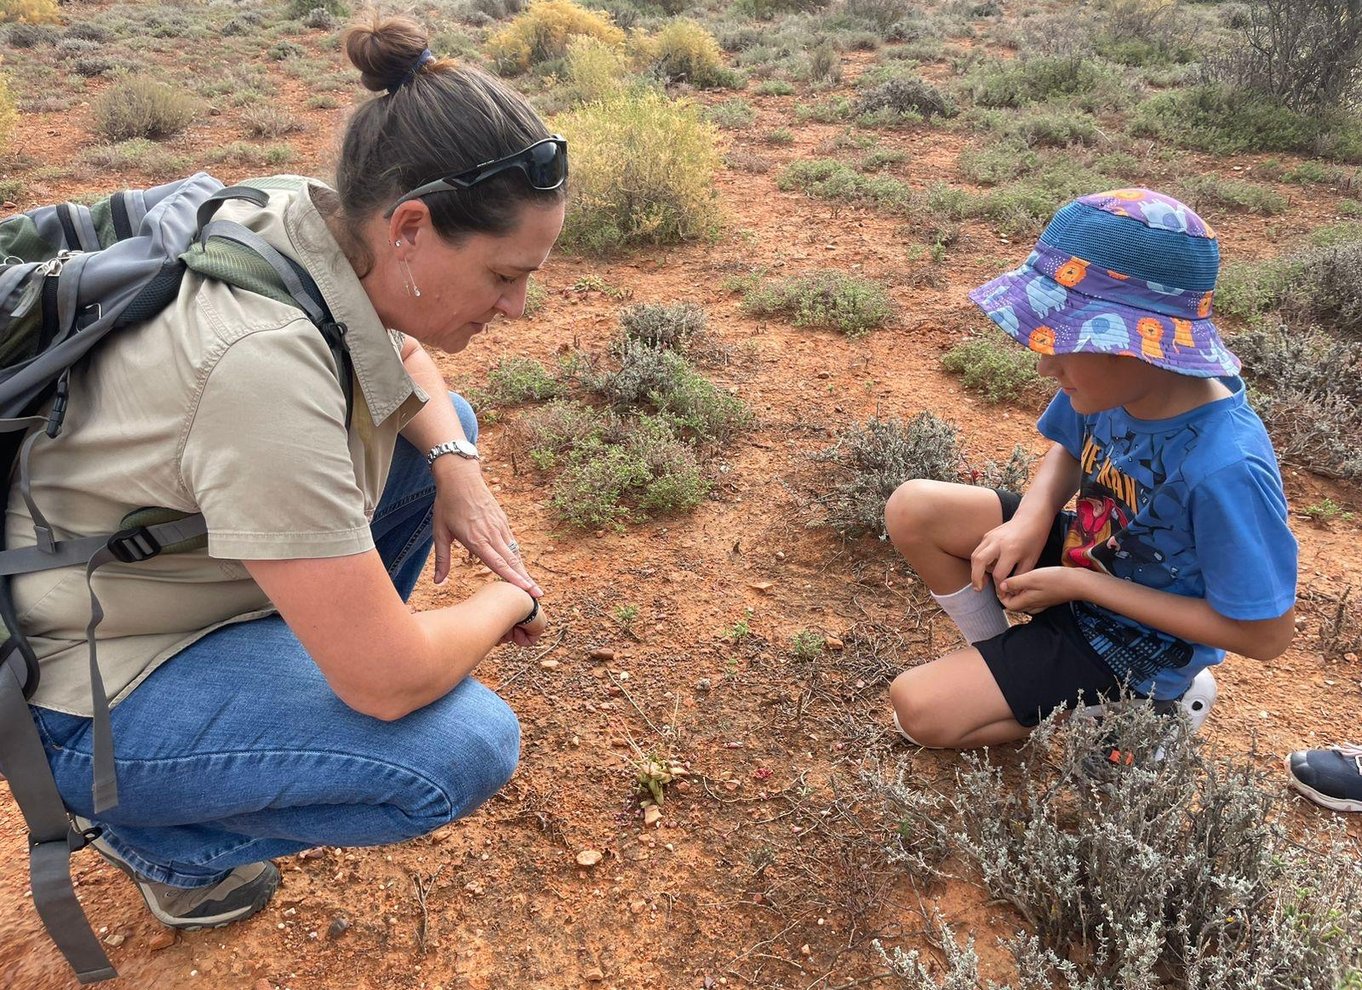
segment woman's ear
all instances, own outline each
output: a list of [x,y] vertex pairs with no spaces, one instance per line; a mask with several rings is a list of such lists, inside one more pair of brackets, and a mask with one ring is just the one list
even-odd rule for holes
[[389,220],[388,229],[390,242],[404,259],[424,240],[424,236],[429,234],[431,221],[428,206],[419,200],[412,200],[398,206]]

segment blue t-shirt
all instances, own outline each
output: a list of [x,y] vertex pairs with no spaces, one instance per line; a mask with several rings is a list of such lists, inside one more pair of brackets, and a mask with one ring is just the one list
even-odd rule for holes
[[[1240,378],[1223,378],[1233,394],[1173,418],[1141,421],[1120,407],[1085,416],[1075,412],[1065,393],[1058,393],[1038,422],[1038,430],[1078,459],[1083,474],[1075,514],[1064,544],[1063,565],[1086,567],[1163,591],[1206,600],[1219,614],[1238,620],[1263,620],[1282,616],[1295,602],[1297,545],[1287,523],[1287,507],[1275,455],[1260,419],[1248,404]],[[1184,641],[1087,602],[1073,602],[1074,615],[1092,647],[1120,680],[1160,701],[1179,696],[1202,668],[1222,661],[1224,650]]]

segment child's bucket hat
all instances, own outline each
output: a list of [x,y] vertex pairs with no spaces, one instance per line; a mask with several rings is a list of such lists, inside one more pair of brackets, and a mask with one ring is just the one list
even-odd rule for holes
[[1198,377],[1232,376],[1239,373],[1240,361],[1224,345],[1211,319],[1212,299],[1219,266],[1219,252],[1214,230],[1187,206],[1163,194],[1139,187],[1081,197],[1063,206],[1046,226],[1034,250],[1021,266],[971,291],[969,296],[1001,329],[1033,351],[1044,354],[1091,353],[1131,356],[1174,373]]

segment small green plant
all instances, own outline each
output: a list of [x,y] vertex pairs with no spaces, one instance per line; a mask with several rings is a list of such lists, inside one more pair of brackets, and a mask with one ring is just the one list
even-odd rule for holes
[[803,74],[806,79],[814,84],[831,85],[840,81],[842,74],[841,53],[835,44],[825,40],[816,46],[809,52]]
[[805,664],[811,663],[817,660],[824,654],[826,646],[825,638],[816,631],[805,629],[794,634],[791,641],[791,651],[795,660]]
[[626,341],[620,349],[618,370],[591,377],[588,385],[620,408],[653,408],[678,429],[703,441],[725,440],[748,424],[751,414],[745,404],[735,396],[721,390],[695,370],[681,354],[640,341]]
[[1036,370],[1037,358],[1036,354],[1007,340],[984,337],[977,337],[952,347],[941,359],[946,370],[961,375],[964,387],[983,395],[991,402],[1013,401],[1036,391],[1040,380]]
[[1347,510],[1327,496],[1306,506],[1302,511],[1302,515],[1315,524],[1326,525],[1335,521],[1350,521],[1353,517],[1353,513]]
[[676,779],[684,777],[688,771],[683,763],[653,755],[642,759],[636,770],[636,785],[641,793],[646,793],[657,806],[664,805],[665,787]]
[[1180,185],[1181,198],[1199,212],[1221,207],[1247,211],[1265,215],[1276,215],[1284,212],[1287,207],[1287,199],[1269,188],[1250,183],[1221,179],[1208,175],[1185,178]]
[[853,337],[885,325],[895,314],[895,306],[883,287],[876,282],[835,272],[821,272],[755,288],[744,295],[743,306],[754,315],[788,314],[796,326],[809,326],[836,329]]
[[342,0],[289,0],[287,11],[287,16],[293,19],[302,19],[316,10],[321,10],[335,18],[342,19],[349,16],[350,10],[348,4]]
[[752,609],[744,609],[744,615],[731,626],[724,630],[723,634],[724,638],[735,644],[741,643],[752,634],[750,623],[754,613]]
[[970,75],[969,90],[977,105],[988,107],[1019,107],[1056,98],[1068,98],[1080,109],[1090,110],[1115,106],[1125,101],[1126,97],[1120,73],[1111,65],[1080,55],[1041,55],[1007,62],[982,62]]
[[616,623],[626,635],[634,636],[633,627],[639,615],[639,609],[637,605],[617,605],[612,611],[612,617]]
[[271,59],[277,61],[284,61],[302,58],[306,53],[306,49],[296,43],[285,39],[277,42],[267,50],[266,55]]
[[787,96],[795,94],[795,87],[787,81],[771,79],[763,81],[755,87],[754,92],[759,95],[768,96]]
[[777,145],[791,145],[794,141],[794,134],[789,128],[778,128],[768,132],[765,136],[765,141],[770,144]]
[[888,212],[902,212],[913,199],[913,190],[906,184],[893,178],[863,175],[840,161],[829,159],[804,159],[791,163],[777,178],[777,187],[785,191],[797,189],[812,197],[847,201],[864,201]]
[[135,138],[160,139],[179,133],[193,121],[198,109],[194,101],[179,89],[141,77],[135,77],[113,84],[93,102],[92,113],[96,130],[108,141],[117,142]]

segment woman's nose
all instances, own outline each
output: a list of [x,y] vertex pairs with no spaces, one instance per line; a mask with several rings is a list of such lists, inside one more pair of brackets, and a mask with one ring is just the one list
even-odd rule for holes
[[508,319],[518,319],[523,315],[526,301],[528,279],[521,279],[503,293],[495,308]]

